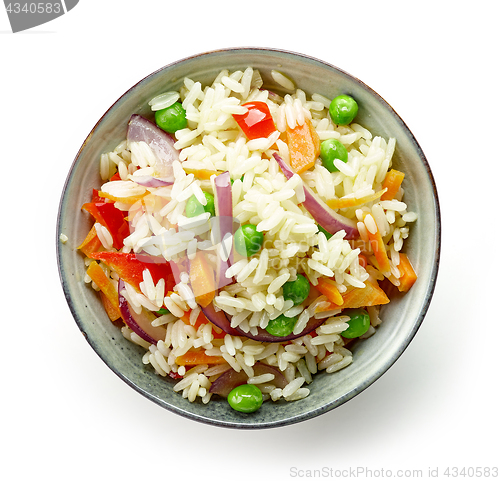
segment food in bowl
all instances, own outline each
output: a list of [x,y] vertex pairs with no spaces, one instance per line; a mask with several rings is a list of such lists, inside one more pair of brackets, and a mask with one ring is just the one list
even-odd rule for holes
[[354,362],[349,343],[373,335],[381,322],[380,307],[390,302],[391,290],[407,292],[418,279],[409,259],[401,250],[416,216],[403,201],[403,173],[392,167],[396,139],[374,136],[356,121],[357,101],[344,93],[330,100],[318,92],[309,96],[280,72],[271,72],[281,93],[264,88],[260,72],[250,67],[232,72],[224,69],[209,86],[186,77],[179,92],[167,91],[150,99],[151,117],[131,116],[126,136],[113,151],[102,153],[100,163],[101,187],[83,207],[95,222],[79,249],[86,257],[86,280],[99,294],[111,321],[120,326],[124,337],[144,348],[143,363],[150,366],[161,376],[177,379],[173,389],[192,402],[208,403],[213,396],[225,397],[233,409],[247,413],[257,410],[264,401],[294,401],[306,397],[315,372],[335,373]]

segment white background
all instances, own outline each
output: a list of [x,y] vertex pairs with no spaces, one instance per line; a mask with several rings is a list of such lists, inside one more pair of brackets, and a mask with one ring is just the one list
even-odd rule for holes
[[[161,479],[261,479],[284,480],[309,474],[304,470],[366,468],[373,470],[421,469],[425,478],[429,468],[440,468],[440,479],[446,467],[498,467],[499,310],[498,305],[498,204],[500,83],[497,69],[499,40],[494,2],[382,1],[237,2],[233,1],[83,0],[67,15],[23,33],[11,34],[6,13],[0,5],[0,98],[2,234],[1,394],[1,467],[9,480],[143,479],[152,475]],[[57,208],[64,181],[77,150],[102,113],[132,85],[161,66],[193,54],[231,46],[264,46],[296,51],[328,61],[366,82],[392,105],[416,136],[434,172],[441,201],[443,228],[442,258],[437,287],[428,314],[414,340],[396,364],[370,388],[341,407],[318,418],[288,427],[261,431],[240,431],[211,427],[179,417],[146,400],[115,376],[85,342],[69,312],[58,278],[55,252]]]

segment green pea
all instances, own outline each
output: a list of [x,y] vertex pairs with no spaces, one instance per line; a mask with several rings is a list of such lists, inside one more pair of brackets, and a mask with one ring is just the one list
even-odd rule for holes
[[227,399],[230,405],[234,410],[245,413],[252,413],[259,409],[262,404],[263,400],[262,392],[260,390],[256,385],[250,384],[243,384],[233,389],[229,394]]
[[211,193],[204,192],[204,195],[208,203],[204,206],[199,202],[195,195],[192,195],[188,200],[186,204],[185,211],[187,217],[191,218],[199,215],[205,213],[203,212],[208,212],[212,217],[215,216],[215,210],[214,197]]
[[370,319],[369,315],[367,311],[363,309],[345,309],[342,313],[342,315],[347,315],[351,318],[347,322],[349,326],[346,330],[341,333],[343,337],[351,339],[361,336],[367,332],[370,326]]
[[302,303],[308,296],[310,291],[310,283],[304,276],[299,274],[296,279],[297,280],[286,282],[283,286],[283,295],[285,300],[292,300],[294,303],[294,305],[298,305]]
[[162,308],[155,312],[161,316],[171,313],[170,312],[169,310],[165,308]]
[[333,99],[330,105],[329,110],[330,115],[334,123],[338,125],[345,125],[349,124],[353,121],[357,114],[358,110],[358,105],[355,100],[351,97],[347,95],[340,95]]
[[243,256],[250,256],[258,252],[261,248],[263,244],[263,233],[257,231],[257,227],[252,224],[246,224],[239,227],[234,236],[234,245],[237,252]]
[[345,163],[348,161],[348,153],[346,148],[339,140],[335,139],[329,139],[322,142],[320,146],[320,155],[323,166],[330,172],[335,172],[339,170],[334,164],[335,159],[338,159]]
[[327,240],[331,238],[332,236],[332,234],[327,231],[321,226],[318,223],[318,230],[324,234],[326,236]]
[[155,121],[158,126],[163,130],[169,133],[174,133],[178,130],[185,128],[187,125],[186,111],[181,104],[177,102],[170,106],[164,109],[155,112]]
[[284,337],[289,335],[292,333],[296,323],[299,317],[287,317],[283,314],[278,317],[274,319],[269,321],[267,326],[266,331],[270,334],[277,337]]

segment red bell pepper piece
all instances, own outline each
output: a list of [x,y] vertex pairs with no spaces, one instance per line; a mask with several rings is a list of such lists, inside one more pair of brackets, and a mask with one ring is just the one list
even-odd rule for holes
[[243,105],[249,110],[244,114],[233,114],[233,117],[249,140],[260,138],[267,137],[276,130],[276,128],[268,106],[265,102],[259,101],[244,103]]
[[148,268],[156,285],[161,278],[165,279],[165,292],[172,291],[176,283],[170,264],[166,261],[162,262],[155,262],[155,258],[145,255],[136,255],[135,253],[109,252],[103,251],[92,253],[88,256],[94,259],[100,260],[117,272],[121,279],[134,287],[139,291],[139,285],[143,280],[143,271]]
[[99,195],[99,191],[97,189],[93,189],[92,192],[92,201],[93,203],[104,202],[107,200]]
[[116,172],[110,179],[110,181],[118,181],[122,180],[120,175],[119,172]]
[[130,230],[128,222],[125,219],[125,214],[114,206],[114,203],[110,202],[102,202],[98,201],[84,204],[82,208],[91,214],[97,222],[106,227],[113,238],[113,245],[118,250],[123,248],[123,240],[130,235]]

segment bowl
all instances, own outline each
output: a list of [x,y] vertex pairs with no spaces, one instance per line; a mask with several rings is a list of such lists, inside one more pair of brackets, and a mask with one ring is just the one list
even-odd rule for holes
[[[429,165],[418,143],[404,122],[385,100],[361,81],[338,68],[325,62],[299,53],[263,48],[232,48],[195,55],[168,65],[146,77],[121,96],[100,119],[83,143],[71,167],[62,193],[57,224],[57,254],[60,277],[65,296],[75,320],[90,345],[113,372],[142,395],[168,410],[196,421],[231,428],[267,428],[288,425],[313,418],[334,409],[360,393],[381,376],[400,356],[414,337],[423,320],[432,297],[438,271],[440,248],[440,217],[437,191]],[[80,212],[82,204],[88,201],[91,187],[99,187],[99,158],[101,153],[113,149],[126,135],[127,122],[132,114],[148,114],[148,101],[161,92],[179,89],[185,76],[206,82],[212,81],[222,68],[243,69],[249,66],[260,69],[266,87],[277,89],[270,70],[277,69],[293,78],[298,86],[310,94],[317,91],[331,99],[341,93],[348,93],[358,100],[359,108],[357,121],[377,135],[397,138],[394,166],[405,172],[405,200],[418,215],[418,221],[411,227],[411,234],[405,246],[419,277],[417,282],[405,296],[396,296],[380,313],[384,320],[374,336],[353,345],[354,362],[334,375],[316,374],[309,397],[295,402],[267,402],[256,412],[249,415],[232,410],[226,401],[214,399],[207,404],[189,402],[173,390],[174,381],[157,376],[151,368],[142,364],[142,349],[123,338],[118,327],[110,322],[96,293],[84,283],[84,258],[76,249],[90,228],[89,219]],[[65,234],[69,240],[63,244],[59,239],[60,234]]]

